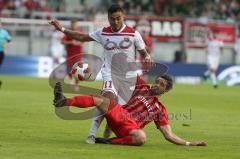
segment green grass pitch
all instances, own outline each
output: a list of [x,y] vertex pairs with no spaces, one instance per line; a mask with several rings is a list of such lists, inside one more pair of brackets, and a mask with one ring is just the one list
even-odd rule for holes
[[[85,144],[85,138],[90,127],[91,120],[71,121],[62,120],[56,116],[52,105],[53,95],[47,79],[41,79],[10,76],[0,76],[0,78],[3,82],[3,86],[0,90],[0,158],[5,159],[108,159],[174,159],[178,158],[187,159],[199,158],[210,159],[240,158],[240,139],[239,135],[240,129],[240,87],[231,87],[221,86],[216,91],[209,84],[197,85],[175,85],[173,90],[161,98],[162,103],[166,106],[171,116],[171,124],[174,132],[181,137],[188,140],[204,140],[208,142],[208,147],[193,147],[177,146],[165,141],[162,135],[155,127],[153,123],[144,128],[148,137],[146,145],[140,147],[128,146],[104,145],[99,144],[91,145]],[[101,87],[101,82],[92,83],[97,87]],[[103,124],[98,133],[99,137],[103,131]]]

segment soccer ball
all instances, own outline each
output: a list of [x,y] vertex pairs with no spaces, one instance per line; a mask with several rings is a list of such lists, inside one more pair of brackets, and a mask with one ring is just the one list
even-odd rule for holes
[[85,80],[89,80],[91,78],[92,74],[90,69],[87,63],[78,62],[76,63],[72,66],[72,68],[70,72],[70,76],[71,76],[77,80],[83,81]]

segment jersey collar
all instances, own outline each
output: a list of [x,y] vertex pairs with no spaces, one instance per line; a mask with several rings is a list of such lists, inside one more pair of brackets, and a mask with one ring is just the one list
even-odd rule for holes
[[119,31],[115,32],[113,31],[111,27],[110,26],[112,33],[120,33],[125,29],[126,25],[124,23],[122,27]]

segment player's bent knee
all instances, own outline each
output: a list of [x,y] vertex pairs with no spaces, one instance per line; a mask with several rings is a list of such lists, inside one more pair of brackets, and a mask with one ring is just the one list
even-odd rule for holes
[[133,144],[137,146],[140,146],[145,144],[146,140],[146,135],[144,131],[142,130],[137,130],[139,131],[135,131],[133,135],[134,139],[133,140]]
[[104,91],[102,92],[102,96],[103,96],[112,100],[116,100],[117,97],[116,97],[115,93],[114,93],[110,91]]
[[92,98],[94,99],[94,103],[96,106],[97,107],[103,112],[104,112],[104,113],[108,111],[108,108],[110,101],[109,99],[102,96],[96,96],[96,95]]
[[138,140],[137,145],[139,146],[144,145],[146,141],[146,137],[139,137]]

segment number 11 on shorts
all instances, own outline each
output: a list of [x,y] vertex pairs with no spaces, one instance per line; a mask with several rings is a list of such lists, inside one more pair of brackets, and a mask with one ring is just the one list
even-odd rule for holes
[[105,81],[104,86],[105,90],[107,88],[112,88],[112,81]]

